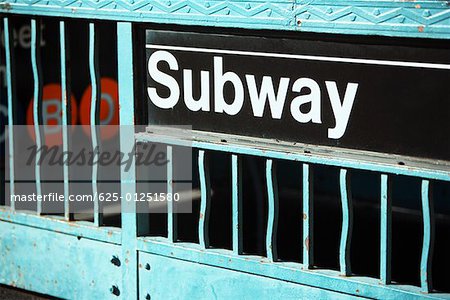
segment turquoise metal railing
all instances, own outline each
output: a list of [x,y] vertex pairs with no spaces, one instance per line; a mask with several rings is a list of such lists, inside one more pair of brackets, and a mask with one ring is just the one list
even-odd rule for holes
[[[31,55],[32,67],[34,83],[33,112],[34,126],[34,130],[36,142],[36,145],[39,149],[42,145],[42,138],[39,126],[43,125],[42,118],[42,113],[41,109],[42,101],[42,92],[41,65],[40,48],[38,45],[38,41],[40,40],[37,28],[40,26],[35,19],[31,19]],[[40,165],[37,163],[40,159],[40,152],[36,157],[35,170],[36,190],[37,194],[43,195],[42,194],[41,176]],[[37,203],[37,215],[41,214],[42,210],[42,204],[39,200]]]
[[[98,134],[96,125],[99,125],[99,106],[101,93],[101,89],[99,79],[98,46],[98,39],[96,35],[96,27],[94,23],[89,23],[89,66],[92,90],[91,97],[90,126],[91,130],[92,148],[95,150],[98,146]],[[97,227],[102,223],[102,220],[98,198],[94,198],[94,222]],[[98,193],[97,185],[98,169],[98,165],[92,165],[92,191],[94,195]]]
[[[307,145],[298,144],[294,146],[280,142],[272,144],[263,139],[253,138],[245,139],[226,134],[196,131],[192,133],[175,129],[152,126],[147,132],[137,134],[137,141],[163,143],[173,146],[185,146],[199,149],[198,156],[201,187],[201,203],[198,232],[199,238],[199,249],[195,244],[183,243],[176,243],[172,249],[172,239],[152,237],[139,237],[138,248],[146,251],[233,269],[319,287],[335,289],[341,292],[375,298],[406,297],[425,297],[421,292],[431,292],[431,267],[432,253],[431,248],[434,243],[432,207],[429,192],[430,179],[450,181],[448,173],[435,170],[416,169],[406,160],[403,166],[393,166],[386,162],[361,162],[358,157],[344,159],[336,157],[337,153],[314,151]],[[392,242],[391,223],[392,215],[390,191],[390,177],[399,174],[422,178],[422,198],[424,231],[420,278],[420,287],[393,285],[390,278],[392,270],[391,261]],[[353,224],[353,207],[351,199],[351,185],[350,181],[351,169],[363,169],[380,172],[381,217],[380,228],[380,272],[379,279],[355,276],[351,273],[350,256],[350,249]],[[342,213],[342,225],[339,252],[340,271],[310,269],[314,265],[312,248],[314,244],[312,212],[313,204],[311,189],[314,165],[323,163],[340,167],[340,194]],[[303,174],[303,234],[304,238],[303,253],[303,260],[301,264],[279,262],[277,258],[276,240],[279,215],[275,163],[274,158],[302,162]],[[266,258],[244,255],[238,250],[242,245],[242,232],[239,224],[242,211],[240,191],[242,187],[238,162],[242,155],[260,156],[266,159],[266,181],[268,200],[268,218],[266,238]],[[211,205],[207,156],[210,151],[218,151],[230,154],[232,170],[232,225],[233,237],[232,250],[207,249],[211,255],[204,253],[200,256],[196,255],[197,250],[207,247],[209,239],[209,220],[208,211]],[[449,294],[431,293],[430,297],[449,298]],[[234,263],[222,263],[232,259]],[[189,136],[196,136],[193,140]]]
[[[13,196],[11,198],[9,210],[1,212],[11,218],[8,211],[14,212],[14,219],[18,222],[45,228],[70,232],[79,236],[96,236],[101,240],[106,240],[119,243],[117,234],[121,232],[116,228],[109,228],[101,229],[102,221],[102,214],[98,199],[94,198],[94,221],[92,225],[88,222],[78,222],[66,225],[58,222],[61,218],[57,216],[46,216],[44,220],[36,217],[42,215],[42,202],[38,201],[36,211],[30,214],[17,211]],[[30,21],[31,49],[31,64],[33,76],[33,98],[32,111],[34,122],[34,132],[36,139],[37,148],[44,143],[42,130],[40,125],[44,125],[42,118],[42,78],[40,50],[40,20],[33,17]],[[70,115],[71,109],[71,103],[68,98],[70,94],[70,78],[68,68],[70,61],[67,54],[69,41],[66,32],[66,21],[59,21],[59,28],[60,68],[61,90],[62,131],[63,156],[70,146],[66,125],[70,125],[72,121]],[[12,43],[13,39],[9,16],[4,16],[3,20],[5,40],[5,52],[7,76],[8,124],[16,124],[15,115],[16,103],[15,78],[16,74]],[[95,37],[95,25],[91,23],[89,29],[89,56],[92,90],[91,100],[92,113],[91,128],[95,129],[95,125],[99,123],[99,88],[98,44]],[[9,163],[12,167],[8,170],[10,194],[14,196],[16,188],[14,151],[15,147],[13,131],[14,126],[8,126],[9,140]],[[69,165],[63,165],[63,186],[65,198],[63,220],[73,221],[73,215],[69,200]],[[35,182],[37,194],[42,194],[41,169],[38,163],[40,154],[38,152],[35,163]],[[92,186],[95,193],[96,190],[96,174],[97,170],[93,168],[93,175]],[[94,150],[96,146],[96,133],[93,129],[92,137]]]
[[[4,37],[6,65],[7,83],[8,123],[9,124],[14,124],[13,113],[14,94],[13,87],[13,60],[11,48],[11,39],[8,18],[4,18]],[[10,165],[14,166],[14,143],[13,126],[8,126],[8,132],[10,137],[9,150],[10,154],[9,157],[9,161]],[[15,175],[15,171],[13,167],[9,169],[10,185],[10,193],[14,195],[15,188],[14,181]],[[13,200],[11,203],[11,209],[15,209],[15,203]]]
[[392,240],[391,242],[392,209],[392,205],[391,196],[389,192],[390,184],[388,175],[382,173],[381,178],[381,228],[380,251],[380,279],[383,284],[389,284],[391,281],[391,248]]
[[340,262],[340,270],[343,276],[347,276],[351,275],[350,254],[351,232],[352,225],[353,221],[353,211],[352,207],[350,186],[349,179],[349,175],[347,169],[340,169],[340,192],[341,196],[343,221],[342,223],[339,258]]
[[96,19],[129,22],[145,22],[163,24],[170,24],[215,26],[256,29],[269,29],[308,32],[335,33],[447,39],[449,38],[449,27],[448,20],[450,12],[446,1],[435,0],[429,1],[334,1],[330,0],[318,1],[297,0],[293,1],[278,0],[274,1],[200,1],[192,0],[170,1],[137,1],[129,0],[69,1],[63,2],[56,0],[30,2],[26,0],[0,1],[0,12],[30,15],[51,16],[62,18],[75,18]]
[[[379,298],[407,297],[412,298],[450,298],[449,294],[433,293],[431,279],[431,263],[434,234],[433,200],[430,195],[430,186],[435,180],[450,182],[449,170],[430,167],[413,160],[397,165],[390,159],[380,156],[368,161],[364,153],[351,152],[348,156],[341,156],[302,145],[292,146],[260,139],[237,140],[225,135],[199,132],[194,140],[187,139],[177,131],[156,129],[151,133],[134,133],[135,76],[133,68],[136,60],[133,56],[135,44],[133,22],[212,26],[299,31],[304,32],[397,36],[404,37],[450,39],[450,11],[445,1],[323,1],[319,3],[298,1],[247,2],[237,1],[212,2],[184,1],[175,2],[139,1],[34,1],[17,0],[0,2],[0,12],[4,14],[5,50],[7,78],[8,122],[14,124],[15,93],[14,88],[14,56],[11,45],[10,17],[14,14],[31,16],[31,54],[34,82],[34,99],[33,112],[37,144],[42,142],[38,125],[42,124],[40,109],[42,98],[39,49],[39,16],[89,19],[89,69],[92,88],[90,123],[94,148],[99,134],[94,128],[99,122],[100,85],[98,65],[98,40],[95,20],[112,20],[117,22],[117,55],[119,90],[120,118],[121,129],[120,140],[122,152],[130,152],[136,140],[142,142],[158,142],[167,144],[167,192],[173,192],[173,146],[188,146],[199,150],[198,167],[201,186],[201,204],[198,230],[199,244],[177,242],[177,215],[172,203],[168,205],[167,238],[138,236],[139,229],[143,226],[137,216],[135,205],[131,202],[122,201],[121,228],[102,227],[101,203],[95,201],[94,222],[72,222],[70,203],[65,201],[63,217],[40,216],[41,208],[39,203],[36,213],[16,211],[14,200],[9,208],[0,208],[0,219],[5,221],[105,242],[121,246],[121,260],[128,262],[122,266],[122,281],[120,287],[114,286],[112,293],[138,298],[138,252],[144,252],[282,280],[356,296]],[[420,287],[393,284],[391,280],[392,220],[391,178],[394,174],[420,178],[423,219],[423,237],[420,268]],[[352,237],[352,207],[350,175],[353,169],[375,171],[380,177],[381,216],[380,231],[380,278],[352,276],[349,254]],[[340,168],[339,184],[343,217],[339,251],[339,271],[314,269],[314,231],[312,182],[315,165],[330,165]],[[276,236],[279,216],[276,172],[276,163],[279,159],[299,162],[299,168],[303,169],[302,180],[303,226],[302,263],[277,262]],[[268,200],[268,217],[266,239],[266,257],[243,255],[242,210],[242,155],[256,156],[265,159],[265,175]],[[209,249],[209,228],[211,201],[208,154],[214,150],[230,155],[232,171],[232,250]],[[59,22],[63,125],[70,124],[70,84],[68,68],[70,61],[66,53],[68,40],[66,19]],[[121,179],[121,194],[135,193],[135,170],[133,165],[128,173],[122,166]],[[64,194],[69,194],[69,169],[64,167]],[[14,168],[10,168],[10,193],[15,193]],[[97,168],[92,169],[92,189],[97,190]],[[10,165],[14,167],[14,141],[10,139]],[[67,132],[63,132],[63,149],[70,149]],[[36,164],[36,188],[40,189],[40,169]],[[9,136],[13,136],[13,126],[8,126]]]
[[[64,21],[59,21],[60,45],[60,54],[61,76],[61,94],[62,132],[62,138],[63,154],[68,152],[69,146],[67,127],[67,125],[71,123],[71,120],[67,119],[71,112],[70,93],[70,82],[67,70],[67,65],[70,63],[66,54],[66,49],[68,46],[68,41],[66,38],[66,25]],[[64,206],[64,218],[71,221],[72,217],[70,206],[69,197],[69,166],[65,164],[63,167],[63,175],[64,197],[65,201]],[[66,154],[64,156],[66,159]]]

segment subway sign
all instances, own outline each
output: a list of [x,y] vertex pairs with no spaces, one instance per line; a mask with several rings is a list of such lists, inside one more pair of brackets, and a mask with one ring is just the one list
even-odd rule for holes
[[450,161],[450,55],[448,42],[430,42],[426,45],[420,45],[413,41],[408,41],[408,45],[398,43],[380,44],[346,41],[339,41],[209,34],[150,30],[146,30],[145,61],[145,89],[143,93],[148,105],[149,123],[169,125],[179,124],[192,125],[194,129],[273,139],[291,142],[335,147]]

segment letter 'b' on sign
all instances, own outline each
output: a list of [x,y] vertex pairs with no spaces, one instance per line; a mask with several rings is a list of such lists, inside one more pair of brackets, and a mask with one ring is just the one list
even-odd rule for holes
[[[114,79],[103,77],[100,82],[101,90],[100,117],[100,124],[96,125],[119,125],[118,98],[118,87],[117,83]],[[81,125],[90,125],[91,98],[92,92],[92,88],[90,85],[83,94],[80,107],[80,119]],[[105,140],[110,139],[116,135],[118,130],[118,126],[103,126],[100,130],[100,139]],[[91,133],[89,126],[83,126],[83,130],[89,137]]]
[[[45,145],[50,146],[48,147],[62,145],[62,116],[61,93],[61,86],[58,84],[48,84],[43,87],[42,102],[42,118],[43,124],[38,125],[43,125],[45,140]],[[26,121],[27,125],[34,125],[34,118],[33,114],[34,98],[32,98],[28,106]],[[71,116],[72,122],[76,122],[77,118],[77,103],[72,93],[70,98],[71,104]],[[35,140],[35,134],[33,126],[28,126],[28,131],[32,139]]]

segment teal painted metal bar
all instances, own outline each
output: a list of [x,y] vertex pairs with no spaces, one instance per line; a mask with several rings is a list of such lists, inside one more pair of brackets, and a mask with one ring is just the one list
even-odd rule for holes
[[[135,142],[133,135],[135,130],[134,125],[134,92],[133,51],[133,35],[132,24],[127,22],[117,22],[117,52],[119,97],[120,143],[120,149],[122,153],[133,153]],[[121,204],[122,244],[122,261],[126,262],[122,267],[122,286],[119,287],[121,294],[126,296],[131,299],[138,299],[138,257],[136,239],[138,231],[138,226],[136,208],[136,203],[133,201],[122,200]],[[127,172],[125,165],[121,165],[121,191],[122,199],[126,199],[127,194],[133,195],[136,191],[136,169],[133,162]]]
[[[94,23],[89,23],[89,66],[91,85],[92,89],[91,90],[90,119],[91,136],[93,152],[98,155],[97,147],[99,147],[98,140],[98,133],[97,126],[100,126],[99,119],[100,85],[99,78],[98,53],[98,38],[96,35],[96,27]],[[94,196],[94,224],[99,227],[102,223],[102,214],[99,200],[97,196],[98,192],[97,180],[98,174],[98,164],[92,164],[92,192]]]
[[[141,295],[152,295],[141,299],[219,299],[275,299],[293,299],[324,300],[328,299],[337,300],[355,300],[364,298],[324,289],[301,285],[281,280],[277,280],[263,276],[252,275],[242,272],[237,272],[223,268],[219,268],[155,254],[141,253],[140,258],[145,264],[149,264],[153,267],[149,273],[145,268],[141,269],[139,275],[141,280],[140,291]],[[155,274],[170,274],[170,276],[160,276],[155,280]],[[177,288],[167,288],[178,282]],[[202,284],[191,284],[199,282]]]
[[422,292],[428,293],[432,291],[432,263],[434,240],[434,214],[433,203],[431,198],[430,187],[430,180],[422,180],[421,189],[422,208],[423,216],[423,242],[421,259],[420,268],[420,274],[421,288]]
[[[6,16],[3,20],[4,22],[4,45],[5,51],[7,87],[8,120],[9,161],[9,179],[10,195],[15,195],[15,190],[14,147],[14,133],[13,129],[14,123],[14,111],[13,107],[15,94],[13,80],[13,55],[11,45],[12,44],[9,25],[9,20]],[[15,202],[14,197],[10,197],[10,209],[14,211],[15,209]]]
[[302,248],[303,250],[303,264],[305,269],[309,269],[313,266],[314,260],[314,249],[313,226],[313,213],[314,209],[313,194],[313,174],[309,164],[303,164],[302,183],[303,207],[303,237],[304,243]]
[[233,250],[234,254],[238,255],[242,253],[243,249],[242,218],[242,179],[242,166],[240,157],[234,154],[231,156],[232,174],[232,179],[231,183],[232,193],[232,242]]
[[200,207],[199,226],[198,230],[199,234],[199,241],[200,245],[204,248],[209,248],[209,227],[210,207],[211,203],[210,198],[210,189],[209,164],[204,150],[199,150],[198,160],[199,176],[200,180],[201,202]]
[[[208,133],[208,141],[202,137],[200,131],[193,131],[196,137],[201,137],[201,139],[195,140],[174,136],[170,136],[170,133],[151,135],[144,133],[137,133],[136,139],[143,142],[148,141],[174,145],[191,147],[206,150],[210,150],[243,155],[250,155],[268,158],[296,161],[312,164],[330,165],[345,168],[349,168],[416,177],[446,181],[450,181],[450,168],[441,169],[433,169],[429,166],[421,166],[405,157],[401,158],[405,165],[397,165],[393,163],[393,155],[378,157],[374,157],[374,153],[362,151],[352,152],[342,157],[343,152],[348,151],[348,149],[341,149],[333,151],[328,147],[315,146],[314,149],[309,145],[297,143],[294,147],[290,147],[284,143],[280,142],[275,145],[266,140],[255,138],[249,138],[246,142],[242,137],[238,140],[234,141],[230,135],[214,133]],[[219,143],[223,139],[227,140],[229,143]],[[157,133],[158,129],[156,127],[151,130]],[[312,153],[305,153],[306,150]],[[189,136],[193,136],[191,132]]]
[[262,29],[308,32],[386,36],[446,39],[450,39],[450,9],[441,0],[427,1],[309,1],[304,0],[288,1],[254,1],[246,2],[237,0],[208,2],[190,0],[174,3],[170,1],[164,2],[153,2],[121,0],[62,2],[58,0],[41,1],[31,4],[29,0],[16,0],[11,2],[0,3],[0,12],[8,13],[89,19],[188,25],[219,27],[247,28],[255,30]]
[[[41,80],[40,71],[40,47],[39,43],[40,39],[39,34],[40,23],[35,19],[31,19],[31,59],[34,83],[33,113],[34,125],[34,129],[36,145],[37,149],[40,149],[42,145],[40,129],[39,126],[44,124],[41,123],[42,117],[40,113],[40,107],[42,100]],[[40,162],[40,151],[36,155],[35,170],[36,192],[37,195],[42,195],[41,178],[39,160]],[[41,215],[42,209],[42,202],[38,200],[37,203],[37,213]]]
[[[174,242],[178,239],[177,234],[177,215],[174,209],[175,201],[167,201],[167,208],[168,226],[167,231],[168,229],[168,240]],[[174,189],[173,184],[173,151],[172,146],[167,146],[167,162],[168,160],[167,167],[167,194],[173,195]]]
[[350,252],[352,229],[353,217],[351,196],[350,185],[350,175],[346,169],[340,169],[340,191],[341,195],[342,217],[342,224],[340,244],[339,253],[340,271],[342,275],[347,276],[351,275]]
[[36,212],[24,211],[18,211],[12,212],[7,208],[0,208],[0,220],[4,222],[10,222],[25,225],[30,227],[37,228],[47,231],[53,231],[82,238],[84,238],[101,241],[114,244],[121,244],[121,229],[116,227],[96,227],[92,226],[92,222],[82,221],[77,221],[67,222],[63,216],[45,215],[38,216]]
[[268,198],[268,217],[266,237],[266,246],[267,258],[272,262],[277,261],[278,257],[277,252],[277,242],[278,214],[278,191],[276,171],[276,167],[272,159],[266,159],[266,179]]
[[249,255],[234,255],[233,251],[222,249],[209,249],[206,251],[199,245],[191,243],[178,243],[174,244],[166,241],[167,239],[155,237],[140,237],[138,240],[138,249],[145,252],[157,254],[168,257],[177,258],[184,260],[258,275],[321,288],[326,287],[343,293],[375,299],[450,299],[450,294],[435,293],[425,294],[421,292],[419,287],[398,284],[394,285],[380,285],[379,279],[359,276],[343,277],[339,271],[319,269],[304,270],[302,264],[289,262],[281,262],[273,263],[267,258],[259,256]]
[[389,176],[385,174],[381,174],[381,206],[380,216],[381,218],[380,223],[381,227],[380,232],[380,280],[382,284],[391,284],[391,267],[392,235],[391,231],[392,225],[392,210],[391,187],[391,182]]
[[[67,53],[68,49],[67,44],[67,40],[65,26],[65,21],[60,21],[59,25],[60,33],[60,56],[61,78],[61,99],[62,121],[62,137],[63,151],[64,161],[66,161],[66,156],[68,152],[69,147],[68,134],[68,113],[70,110],[71,100],[68,77],[67,66],[69,63]],[[64,196],[65,200],[64,203],[64,215],[66,220],[71,220],[70,206],[69,197],[69,165],[64,163],[63,168],[63,174]]]

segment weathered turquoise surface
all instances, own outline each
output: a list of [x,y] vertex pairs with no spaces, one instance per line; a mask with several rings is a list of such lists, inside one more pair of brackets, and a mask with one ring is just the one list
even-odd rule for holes
[[[433,293],[430,278],[434,226],[432,204],[429,190],[434,180],[450,181],[450,171],[419,164],[393,165],[382,157],[365,161],[364,155],[339,158],[323,153],[305,153],[303,148],[286,148],[254,139],[244,143],[235,142],[219,143],[213,141],[217,136],[210,135],[192,142],[170,135],[153,136],[146,134],[134,135],[133,22],[152,24],[170,24],[278,30],[318,33],[348,34],[443,39],[450,39],[450,7],[448,1],[251,1],[215,1],[63,0],[16,0],[0,2],[6,30],[6,60],[8,103],[13,101],[8,18],[13,14],[29,15],[32,20],[32,38],[36,40],[36,25],[40,16],[90,19],[90,66],[91,82],[94,87],[98,78],[95,60],[95,20],[109,20],[117,22],[117,31],[120,116],[121,130],[121,151],[129,153],[135,141],[168,143],[171,155],[172,145],[189,145],[199,150],[199,173],[201,185],[201,212],[198,230],[200,243],[176,243],[176,216],[170,206],[168,220],[168,238],[137,237],[145,221],[137,217],[135,203],[124,201],[121,228],[101,227],[101,214],[95,214],[94,222],[71,221],[67,203],[64,217],[41,216],[37,213],[14,211],[14,207],[0,209],[0,283],[65,298],[82,299],[122,298],[126,299],[215,298],[219,299],[296,298],[330,299],[363,297],[389,299],[450,298],[450,294]],[[423,233],[421,264],[421,287],[391,284],[391,220],[390,177],[396,174],[421,178],[422,187]],[[380,278],[352,276],[349,261],[352,225],[352,204],[347,173],[353,169],[374,171],[379,175],[382,217],[380,237],[381,241]],[[340,249],[340,271],[312,269],[314,240],[313,227],[312,173],[314,164],[335,166],[340,169],[340,186],[343,221]],[[277,232],[278,208],[277,185],[275,170],[276,159],[299,161],[303,171],[302,190],[304,245],[302,255],[304,264],[277,262],[275,241]],[[269,202],[268,224],[266,237],[267,258],[242,254],[242,179],[240,158],[243,154],[262,157],[266,164],[266,190]],[[210,151],[220,151],[229,155],[232,166],[232,250],[208,249],[210,193],[207,157]],[[121,172],[122,194],[135,192],[135,169]],[[35,99],[39,98],[39,83],[38,56],[33,46],[32,51]],[[65,21],[60,21],[61,52],[65,49]],[[68,60],[62,55],[61,77],[64,84]],[[172,164],[168,164],[168,187],[171,182]],[[99,100],[93,87],[92,105]],[[66,88],[63,84],[62,95],[66,100]],[[66,193],[68,188],[68,176],[65,172]],[[96,121],[96,112],[92,111],[91,120]],[[9,123],[13,122],[10,104]]]

